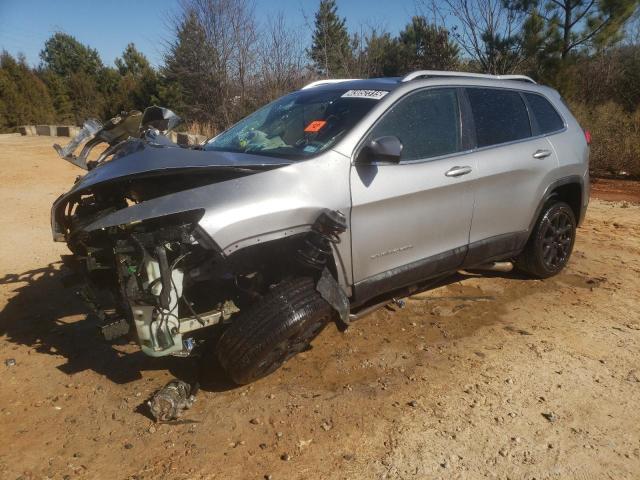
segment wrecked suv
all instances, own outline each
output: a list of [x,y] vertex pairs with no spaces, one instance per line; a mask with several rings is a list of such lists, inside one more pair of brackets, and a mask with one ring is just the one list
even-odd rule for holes
[[[56,147],[62,157],[90,171],[52,205],[52,228],[55,241],[65,241],[73,254],[64,260],[74,273],[69,277],[100,321],[105,338],[111,339],[134,330],[142,350],[150,356],[189,355],[212,339],[220,363],[235,382],[244,384],[269,374],[308,345],[330,321],[343,327],[373,309],[419,290],[460,269],[485,268],[494,261],[513,261],[521,270],[541,279],[555,275],[566,265],[589,200],[588,139],[555,90],[538,85],[527,77],[419,71],[400,78],[319,81],[272,102],[204,144],[186,149],[170,141],[167,133],[178,121],[170,111],[156,107],[116,117],[104,125],[90,121],[68,147]],[[102,141],[109,145],[96,161],[88,161],[90,149]],[[72,153],[86,141],[79,156]]]

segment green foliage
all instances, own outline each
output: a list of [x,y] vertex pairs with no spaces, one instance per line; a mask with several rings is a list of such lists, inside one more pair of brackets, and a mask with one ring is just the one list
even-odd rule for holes
[[113,72],[114,79],[117,79],[117,85],[113,93],[114,103],[119,111],[142,110],[151,104],[156,103],[154,101],[158,96],[159,78],[156,72],[151,66],[145,55],[138,51],[133,43],[127,45],[122,57],[116,59],[115,62],[117,69]]
[[133,43],[129,43],[123,52],[122,57],[115,60],[115,64],[121,76],[130,75],[136,77],[142,77],[150,71],[151,67],[148,60],[142,53],[138,51]]
[[502,74],[509,73],[515,64],[516,66],[520,59],[520,38],[516,35],[505,36],[489,30],[486,30],[481,33],[480,37],[482,41],[483,51],[480,57],[482,65],[483,71],[488,71],[495,74]]
[[312,45],[308,52],[317,73],[323,76],[339,78],[349,75],[349,65],[352,60],[352,53],[350,40],[346,25],[346,19],[338,17],[336,0],[321,0],[315,16],[315,26],[312,38]]
[[449,70],[454,69],[458,63],[459,48],[450,38],[447,29],[428,23],[424,16],[414,16],[411,21],[398,36],[401,69],[406,73],[415,70],[425,69],[442,70]]
[[165,65],[162,71],[163,75],[162,87],[158,90],[159,95],[167,107],[175,109],[192,120],[205,121],[211,120],[215,113],[220,102],[219,95],[219,86],[221,82],[216,67],[217,52],[210,46],[204,29],[193,12],[187,14],[177,29],[177,38],[171,45],[165,57]]
[[62,121],[70,119],[76,124],[80,124],[89,117],[102,118],[105,113],[104,109],[105,105],[109,105],[110,95],[114,89],[113,78],[110,74],[109,69],[105,68],[97,51],[81,43],[72,36],[58,31],[46,41],[43,50],[39,53],[42,61],[41,70],[42,77],[46,79],[48,85],[53,86],[55,93],[55,100],[62,109],[57,111],[57,120]]
[[54,118],[54,108],[46,86],[38,76],[28,67],[24,58],[15,59],[5,51],[0,54],[0,130],[13,130],[19,125],[51,122]]
[[401,60],[400,45],[398,39],[393,37],[387,32],[380,34],[374,31],[366,40],[366,55],[369,66],[369,75],[374,77],[389,76],[399,76],[402,69]]
[[427,69],[438,70],[449,70],[456,69],[459,64],[459,48],[450,37],[447,29],[428,23],[424,16],[414,16],[397,37],[392,37],[388,32],[380,33],[374,31],[366,39],[366,46],[365,50],[368,68],[367,74],[371,76],[399,76],[415,70]]
[[79,71],[71,74],[67,81],[69,94],[72,104],[72,111],[74,118],[76,124],[80,124],[88,118],[102,118],[104,103],[104,94],[99,90],[97,80],[83,71]]
[[40,56],[45,68],[51,70],[58,75],[68,78],[74,73],[81,72],[89,76],[96,77],[104,66],[96,50],[84,45],[78,41],[72,36],[61,32],[57,32],[46,41]]
[[586,47],[603,48],[620,39],[621,28],[639,6],[638,0],[504,0],[506,5],[516,14],[523,14],[527,16],[522,33],[523,42],[527,47],[527,55],[537,55],[539,59],[550,56],[565,58],[571,53]]
[[40,76],[47,88],[52,101],[56,116],[56,121],[62,123],[74,123],[75,119],[73,115],[73,105],[70,98],[67,86],[67,84],[62,77],[50,70],[40,71]]

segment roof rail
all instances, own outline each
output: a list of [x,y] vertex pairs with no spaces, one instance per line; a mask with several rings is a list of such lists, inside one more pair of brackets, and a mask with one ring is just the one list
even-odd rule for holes
[[322,80],[318,80],[310,83],[303,87],[302,88],[301,90],[307,89],[326,84],[330,84],[350,81],[359,80],[361,79],[324,79]]
[[408,74],[401,79],[401,82],[407,82],[422,77],[455,77],[474,78],[498,80],[508,80],[523,81],[536,84],[534,80],[527,76],[523,75],[494,75],[478,73],[447,71],[423,70],[419,70]]

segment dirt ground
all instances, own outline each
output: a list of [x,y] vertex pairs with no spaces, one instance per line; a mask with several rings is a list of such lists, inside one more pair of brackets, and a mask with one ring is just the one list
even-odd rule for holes
[[449,285],[408,299],[405,310],[381,310],[355,323],[345,334],[327,327],[310,351],[298,356],[280,371],[253,385],[236,389],[227,383],[214,362],[193,408],[176,424],[154,424],[146,415],[143,401],[172,377],[193,378],[194,366],[190,359],[145,357],[129,342],[112,345],[101,342],[93,325],[85,320],[81,303],[59,284],[59,256],[66,248],[50,240],[49,207],[80,171],[55,157],[50,138],[0,138],[0,478],[5,479],[420,479],[454,478],[547,479],[640,479],[640,183],[596,181],[585,225],[579,230],[574,255],[565,273],[546,281],[528,280],[515,274],[456,276]]

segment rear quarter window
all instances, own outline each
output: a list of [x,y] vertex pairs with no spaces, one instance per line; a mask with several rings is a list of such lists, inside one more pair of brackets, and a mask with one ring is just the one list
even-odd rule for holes
[[475,124],[477,143],[477,147],[484,147],[528,138],[532,135],[528,112],[519,92],[506,90],[477,88],[466,88]]
[[558,131],[564,128],[564,121],[563,120],[549,101],[540,95],[529,93],[525,93],[524,95],[529,106],[531,112],[537,124],[540,134],[546,134]]

